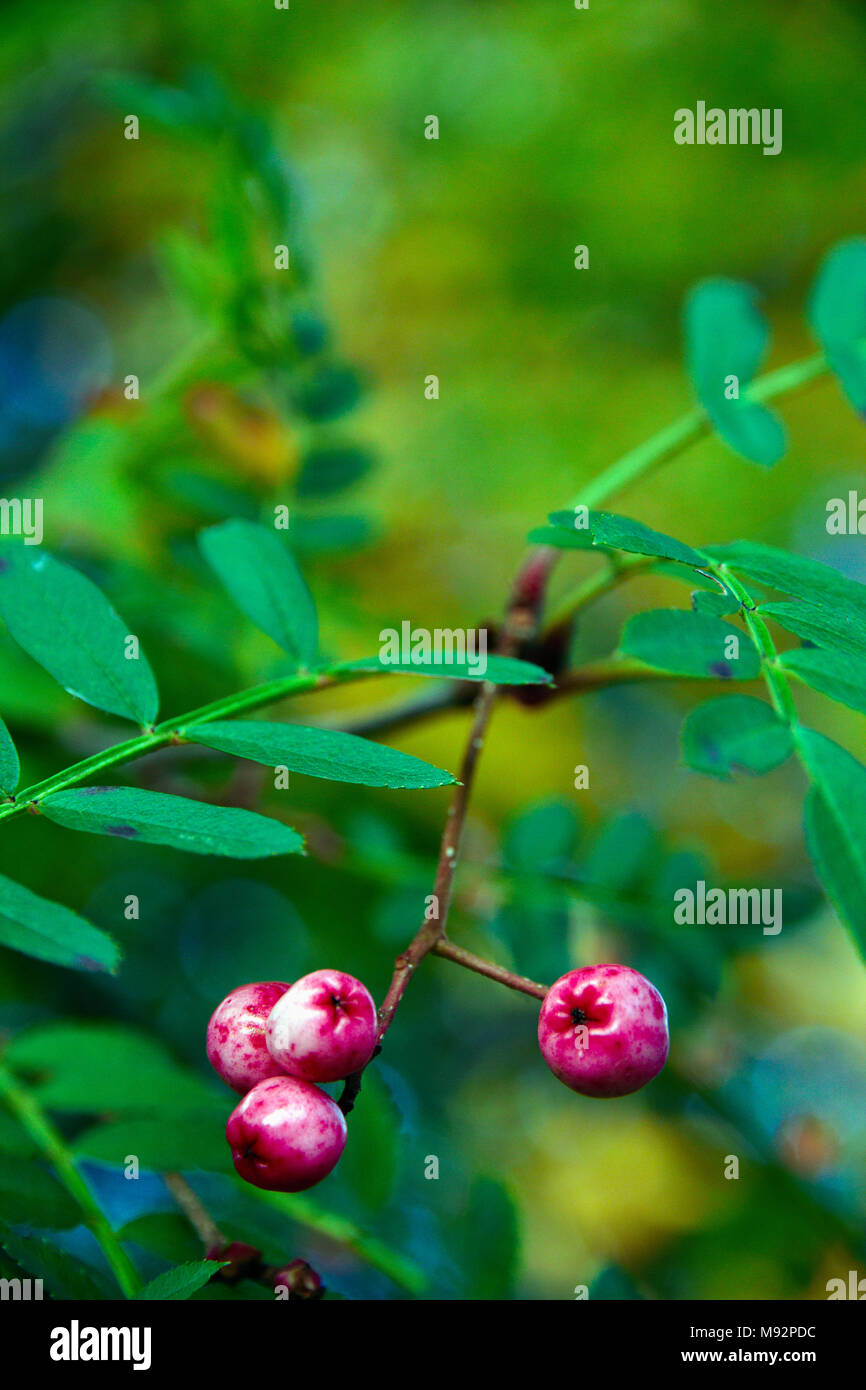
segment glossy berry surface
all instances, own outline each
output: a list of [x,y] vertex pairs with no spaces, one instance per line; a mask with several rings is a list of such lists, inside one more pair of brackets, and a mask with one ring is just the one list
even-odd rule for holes
[[572,970],[556,981],[543,1001],[539,1021],[538,1042],[546,1063],[562,1083],[583,1095],[602,1098],[621,1096],[638,1090],[660,1072],[667,1058],[669,1047],[667,1012],[663,998],[649,980],[631,968],[615,964],[603,964]]
[[208,1060],[223,1080],[236,1091],[245,1093],[259,1082],[272,1076],[282,1074],[283,1070],[270,1054],[266,1046],[265,1027],[270,1012],[289,987],[288,983],[272,981],[247,984],[234,989],[217,1007],[208,1023],[206,1047]]
[[343,1079],[367,1064],[376,1045],[377,1021],[375,1004],[368,990],[360,981],[341,971],[325,969],[316,971],[296,981],[275,1005],[269,1017],[266,1030],[267,1046],[272,1056],[288,1074],[313,1082],[329,1082]]
[[315,1085],[292,1077],[278,1076],[262,1081],[246,1094],[229,1117],[226,1133],[235,1167],[240,1176],[259,1188],[284,1192],[299,1192],[315,1185],[331,1172],[342,1154],[346,1140],[346,1121],[336,1103]]

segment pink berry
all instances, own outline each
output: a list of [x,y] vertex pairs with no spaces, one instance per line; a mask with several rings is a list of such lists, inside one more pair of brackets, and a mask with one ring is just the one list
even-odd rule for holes
[[544,999],[539,1018],[538,1039],[543,1057],[554,1074],[568,1087],[590,1097],[616,1097],[636,1091],[659,1073],[667,1058],[669,1047],[667,1012],[662,996],[644,976],[629,967],[616,964],[601,964],[570,971],[555,982]]
[[236,1170],[245,1180],[260,1188],[285,1192],[300,1192],[318,1183],[332,1171],[342,1154],[346,1140],[346,1121],[336,1103],[322,1090],[308,1082],[287,1076],[276,1076],[260,1082],[247,1093],[229,1117],[226,1134]]
[[275,1005],[268,1019],[266,1033],[267,1046],[272,1056],[288,1074],[316,1082],[329,1082],[343,1079],[366,1065],[375,1049],[378,1025],[375,1005],[369,992],[361,982],[344,972],[326,969],[316,971],[296,981]]
[[218,1005],[209,1022],[207,1032],[207,1057],[222,1079],[235,1090],[244,1093],[263,1080],[283,1073],[283,1069],[268,1052],[265,1037],[265,1025],[272,1008],[289,987],[286,982],[263,982],[244,985],[235,989]]

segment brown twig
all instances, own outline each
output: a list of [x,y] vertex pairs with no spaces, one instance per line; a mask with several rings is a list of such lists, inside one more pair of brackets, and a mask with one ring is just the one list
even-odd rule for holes
[[227,1243],[225,1237],[190,1185],[179,1173],[167,1172],[164,1176],[165,1183],[183,1213],[206,1248],[223,1247]]
[[432,948],[433,953],[515,990],[539,999],[544,999],[549,991],[549,986],[540,984],[474,954],[455,944],[446,937],[441,937]]

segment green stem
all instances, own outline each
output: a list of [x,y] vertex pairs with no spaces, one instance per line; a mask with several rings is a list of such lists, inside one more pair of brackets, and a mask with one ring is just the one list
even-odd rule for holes
[[709,562],[708,567],[730,590],[742,603],[745,622],[760,657],[762,673],[776,712],[792,731],[796,730],[799,721],[796,706],[790,684],[785,673],[778,660],[778,652],[766,623],[757,611],[757,605],[746,585],[733,574],[728,565]]
[[141,1281],[135,1267],[123,1248],[87,1184],[78,1171],[73,1158],[61,1136],[32,1095],[20,1086],[6,1066],[0,1060],[0,1094],[9,1108],[49,1162],[59,1180],[80,1208],[85,1224],[97,1240],[126,1299],[135,1298],[141,1287]]
[[266,706],[289,696],[379,674],[375,671],[349,671],[336,669],[299,674],[262,684],[210,703],[179,717],[158,724],[136,737],[125,741],[79,762],[59,773],[20,791],[13,800],[0,806],[0,821],[29,810],[40,797],[78,785],[88,778],[107,769],[121,765],[173,742],[182,741],[187,730],[197,725]]

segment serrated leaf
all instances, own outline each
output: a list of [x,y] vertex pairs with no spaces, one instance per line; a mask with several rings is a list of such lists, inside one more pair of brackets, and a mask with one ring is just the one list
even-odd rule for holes
[[139,1300],[147,1301],[158,1300],[184,1300],[208,1283],[211,1278],[226,1262],[210,1260],[203,1260],[177,1266],[164,1272],[146,1284],[137,1296]]
[[296,831],[278,821],[247,810],[211,805],[186,798],[132,787],[87,787],[44,797],[39,803],[41,813],[66,828],[141,842],[164,845],[199,854],[215,854],[244,859],[299,852],[303,849],[303,839]]
[[38,896],[23,886],[0,875],[0,944],[51,963],[85,971],[102,970],[114,973],[120,960],[120,950],[107,934],[64,906]]
[[787,759],[794,749],[791,731],[769,704],[747,695],[736,694],[711,700],[691,711],[683,725],[681,736],[683,756],[687,764],[697,771],[723,779],[730,778],[734,770],[742,770],[758,774],[767,772]]
[[4,1053],[9,1063],[18,1070],[36,1075],[29,1087],[42,1105],[51,1110],[87,1113],[109,1112],[120,1114],[157,1110],[164,1113],[212,1111],[219,1115],[224,1108],[222,1095],[172,1060],[162,1045],[145,1033],[123,1024],[59,1022],[36,1025],[18,1034],[8,1044]]
[[236,518],[199,532],[199,545],[206,559],[239,609],[302,666],[314,664],[318,651],[318,627],[314,601],[290,552],[276,531],[246,520]]
[[790,603],[780,602],[761,604],[757,610],[763,618],[771,617],[783,628],[820,647],[833,647],[856,656],[866,656],[866,626],[862,618],[843,609],[836,611],[804,602]]
[[[749,636],[740,629],[715,617],[679,609],[659,609],[637,614],[625,625],[620,644],[620,653],[637,659],[649,666],[676,675],[722,679],[754,679],[760,674],[760,660]],[[738,639],[738,657],[728,656],[726,651],[731,638]]]
[[117,1290],[110,1289],[98,1272],[42,1237],[23,1235],[0,1226],[0,1245],[14,1261],[32,1277],[42,1279],[46,1288],[53,1298],[63,1300],[100,1300],[114,1297]]
[[20,775],[20,769],[17,751],[5,722],[0,717],[0,792],[11,797],[16,789]]
[[130,660],[125,655],[128,637],[132,634],[100,590],[82,574],[35,547],[0,542],[0,614],[14,640],[68,691],[89,704],[142,725],[153,724],[158,711],[158,695],[153,673],[143,653]]
[[780,654],[779,661],[783,668],[815,690],[853,709],[866,713],[866,658],[830,649],[808,648],[797,648]]
[[173,1112],[170,1125],[163,1117],[132,1117],[95,1126],[76,1136],[72,1147],[78,1155],[121,1167],[129,1154],[136,1156],[142,1169],[156,1172],[200,1170],[231,1175],[235,1171],[224,1133],[227,1105],[221,1116]]
[[199,744],[273,767],[285,767],[290,771],[329,780],[378,787],[420,789],[454,784],[456,780],[451,774],[406,753],[361,737],[338,731],[298,725],[258,721],[226,721],[192,726],[186,737]]
[[383,662],[379,655],[341,663],[330,670],[335,671],[373,671],[388,674],[405,674],[465,681],[486,681],[500,685],[553,684],[553,677],[540,666],[514,657],[487,656],[482,670],[475,664],[427,661],[391,663]]
[[866,586],[850,578],[829,565],[770,546],[748,541],[740,541],[727,545],[706,547],[707,553],[715,560],[770,587],[818,606],[826,605],[837,610],[841,608],[866,620]]
[[[591,511],[588,517],[588,526],[594,547],[620,550],[629,553],[675,561],[697,568],[706,568],[706,558],[698,551],[676,539],[654,530],[640,522],[620,515],[601,511]],[[565,529],[566,534],[581,534],[574,531],[575,513],[566,511],[552,513],[549,519],[554,527]]]
[[[701,281],[687,296],[684,312],[687,366],[698,398],[718,432],[736,452],[763,466],[770,466],[782,456],[786,447],[786,434],[781,422],[769,410],[748,398],[746,390],[765,354],[770,332],[755,303],[756,294],[748,284],[720,278]],[[727,380],[732,376],[738,378],[738,399],[726,399]]]
[[839,379],[845,393],[854,408],[862,415],[866,412],[866,238],[859,237],[844,241],[831,250],[822,265],[810,297],[808,315],[816,336],[824,348],[828,363]]
[[841,919],[849,928],[861,954],[866,958],[866,769],[852,755],[829,739],[811,730],[801,729],[797,736],[798,751],[813,783],[805,807],[805,829],[808,848],[820,878]]

